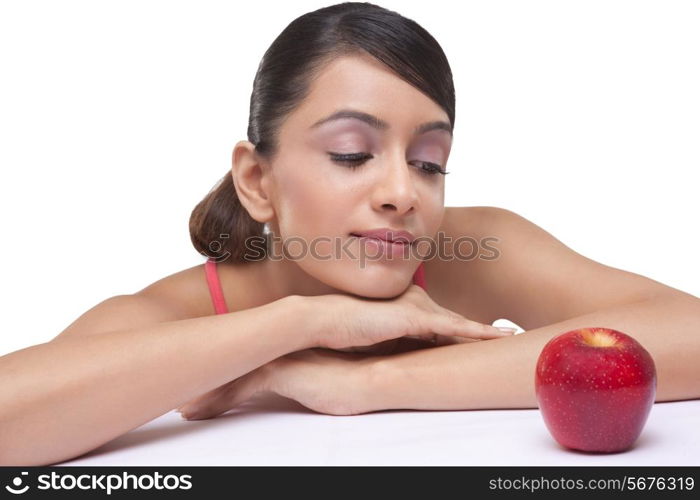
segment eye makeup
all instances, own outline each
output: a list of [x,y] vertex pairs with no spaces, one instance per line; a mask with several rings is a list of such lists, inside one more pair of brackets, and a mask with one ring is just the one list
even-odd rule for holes
[[[366,153],[348,153],[344,154],[328,152],[328,154],[334,162],[341,164],[350,169],[356,169],[367,161],[373,158],[373,155]],[[432,175],[436,174],[447,175],[449,172],[445,170],[439,165],[431,162],[421,161],[411,161],[412,166],[418,164],[420,171],[428,175]]]
[[[375,157],[370,151],[376,151],[381,145],[381,139],[377,134],[382,131],[372,129],[365,123],[357,119],[339,118],[317,129],[318,134],[313,134],[316,146],[323,149],[333,162],[348,168],[354,170]],[[445,175],[449,173],[440,166],[446,159],[449,152],[451,141],[451,134],[442,129],[438,128],[428,130],[412,137],[408,156],[414,158],[421,158],[421,160],[413,160],[408,163],[415,166],[423,173],[429,176],[437,174]]]

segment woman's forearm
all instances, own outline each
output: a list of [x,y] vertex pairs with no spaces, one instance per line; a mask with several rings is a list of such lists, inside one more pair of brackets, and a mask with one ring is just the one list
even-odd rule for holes
[[366,406],[372,411],[387,409],[422,409],[427,410],[521,408],[537,408],[534,384],[536,362],[543,347],[553,337],[578,327],[601,326],[619,330],[635,338],[654,357],[657,373],[656,402],[700,398],[700,300],[690,295],[680,295],[654,299],[613,307],[521,333],[511,337],[444,346],[377,358],[376,362],[369,366],[369,380]]
[[147,327],[78,337],[59,338],[47,343],[32,346],[0,357],[0,465],[42,465],[68,459],[87,452],[199,395],[240,376],[272,360],[288,353],[313,346],[308,335],[315,322],[311,309],[297,297],[286,297],[270,304],[229,314],[166,322]]

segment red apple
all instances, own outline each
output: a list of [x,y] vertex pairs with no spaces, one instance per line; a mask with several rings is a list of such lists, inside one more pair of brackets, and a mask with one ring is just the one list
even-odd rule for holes
[[554,337],[543,347],[537,362],[535,380],[536,398],[546,426],[555,440],[564,447],[591,452],[619,452],[630,448],[640,435],[655,400],[656,386],[656,375],[654,362],[650,354],[632,337],[614,329],[599,327],[591,327],[572,330]]

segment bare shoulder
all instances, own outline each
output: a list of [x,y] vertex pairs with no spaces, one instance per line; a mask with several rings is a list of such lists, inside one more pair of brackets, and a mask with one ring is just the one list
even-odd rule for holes
[[514,212],[500,207],[492,206],[460,206],[458,207],[446,207],[444,216],[440,230],[461,236],[465,234],[465,229],[468,234],[475,236],[488,227],[495,218],[502,218]]
[[200,264],[163,277],[137,292],[137,294],[148,299],[157,301],[163,304],[181,319],[186,319],[205,316],[214,314],[204,269],[204,264]]
[[428,291],[433,299],[440,304],[469,318],[489,324],[502,317],[499,309],[480,292],[490,272],[496,272],[497,264],[494,264],[494,242],[508,236],[502,232],[502,221],[507,210],[491,206],[466,206],[462,207],[446,207],[444,217],[438,233],[436,255],[425,263]]
[[197,266],[162,278],[136,293],[112,296],[96,304],[81,315],[52,340],[88,336],[103,333],[149,326],[164,322],[184,320],[208,314],[208,310],[202,304],[201,294],[208,290],[202,291],[197,276],[199,271],[203,272],[202,266]]
[[[681,292],[640,274],[612,267],[588,258],[566,245],[539,225],[512,211],[497,207],[452,207],[446,210],[441,230],[452,239],[453,245],[447,245],[446,258],[435,258],[426,263],[426,277],[430,291],[456,307],[445,306],[463,314],[459,309],[478,311],[489,322],[499,318],[505,318],[528,330],[555,323],[610,307],[670,295],[677,295]],[[430,272],[434,273],[435,281],[431,287]]]

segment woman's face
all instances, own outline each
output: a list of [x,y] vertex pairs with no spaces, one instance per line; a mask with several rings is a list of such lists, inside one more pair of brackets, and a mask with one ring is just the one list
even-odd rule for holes
[[[284,120],[279,133],[279,151],[269,170],[275,219],[269,222],[273,232],[285,242],[288,254],[306,273],[330,286],[347,292],[369,297],[393,297],[404,291],[429,246],[424,243],[392,248],[403,249],[398,253],[382,253],[377,243],[356,237],[353,233],[382,228],[408,231],[416,238],[432,238],[440,226],[444,212],[444,175],[432,172],[436,166],[445,171],[451,145],[451,132],[438,126],[424,132],[415,132],[423,123],[444,122],[450,130],[448,116],[442,108],[421,92],[395,75],[380,62],[368,55],[338,57],[326,65],[313,82],[308,97]],[[373,125],[353,116],[325,120],[340,110],[363,113],[376,118]],[[364,161],[342,162],[335,155],[359,154],[365,155]]]

